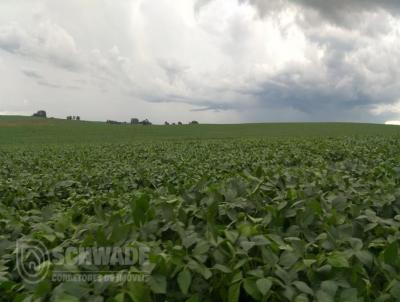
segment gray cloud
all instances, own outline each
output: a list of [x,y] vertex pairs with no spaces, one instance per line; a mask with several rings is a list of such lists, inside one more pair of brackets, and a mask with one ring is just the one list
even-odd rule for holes
[[[329,22],[336,25],[347,27],[358,27],[367,21],[360,15],[367,13],[375,13],[383,10],[390,14],[395,15],[399,14],[400,10],[400,2],[396,0],[383,0],[379,1],[373,0],[337,0],[333,1],[319,0],[272,0],[268,1],[262,0],[237,0],[241,3],[247,3],[253,5],[257,10],[260,16],[263,17],[281,10],[287,9],[291,4],[301,9],[308,22],[315,26],[315,22]],[[317,20],[313,12],[317,13],[319,17]]]
[[202,8],[212,1],[214,0],[196,0],[195,4],[194,5],[194,9],[196,13],[199,13]]
[[[269,108],[275,110],[282,108],[292,109],[301,113],[310,120],[334,120],[339,118],[343,120],[377,119],[377,116],[371,116],[371,108],[388,104],[394,104],[400,100],[399,69],[398,50],[400,45],[397,38],[383,44],[375,43],[380,39],[379,35],[399,37],[399,31],[389,25],[388,15],[397,16],[400,9],[400,2],[396,1],[309,1],[301,0],[279,1],[238,0],[242,3],[249,3],[255,7],[262,18],[269,19],[278,14],[292,5],[297,8],[297,24],[305,36],[308,42],[323,51],[323,56],[318,60],[318,64],[308,64],[304,66],[290,64],[271,77],[263,80],[259,79],[256,84],[246,88],[242,92],[253,96],[257,100],[259,108]],[[379,117],[386,118],[398,115],[386,112]],[[309,74],[317,74],[321,76],[310,80]]]
[[36,84],[43,86],[51,88],[57,88],[55,89],[62,88],[62,86],[60,85],[55,84],[47,82],[48,81],[41,80],[36,82],[38,83]]
[[189,67],[181,65],[181,64],[175,61],[160,59],[159,61],[159,65],[165,72],[171,84],[175,82],[177,80],[182,76],[183,76],[185,72],[189,69]]
[[0,49],[10,53],[30,58],[36,60],[48,62],[62,68],[69,70],[78,70],[81,64],[80,60],[80,56],[77,50],[74,39],[61,27],[47,20],[42,22],[38,26],[28,30],[17,23],[11,23],[7,25],[0,26]]
[[21,35],[22,33],[18,31],[20,30],[14,25],[10,25],[6,26],[0,27],[0,48],[8,52],[13,53],[17,52],[21,47]]
[[338,25],[353,27],[365,22],[365,20],[360,20],[359,15],[363,13],[370,12],[375,13],[380,10],[384,10],[390,14],[397,15],[400,11],[400,2],[396,0],[383,0],[379,1],[371,0],[337,0],[333,1],[315,0],[293,0],[289,1],[306,8],[312,9],[319,13],[322,18]]
[[22,73],[26,76],[30,78],[37,79],[43,79],[43,78],[40,74],[33,70],[22,70]]
[[83,89],[79,86],[72,85],[68,85],[64,87],[67,89],[74,90],[79,90]]
[[[35,80],[36,84],[42,86],[55,89],[59,89],[62,88],[72,90],[80,90],[81,88],[80,86],[74,85],[60,85],[52,83],[47,80],[41,75],[37,72],[33,70],[27,69],[25,69],[21,71],[24,75],[34,80]],[[73,81],[76,82],[78,81]]]
[[276,11],[284,9],[288,4],[289,3],[287,2],[291,0],[275,0],[270,1],[256,0],[238,0],[240,4],[241,3],[248,3],[254,6],[258,11],[261,17],[265,17],[267,15],[275,12]]
[[[12,5],[0,4],[0,66],[4,72],[1,78],[5,88],[0,91],[0,98],[8,101],[3,106],[5,111],[16,111],[14,104],[20,103],[19,111],[25,108],[21,100],[30,99],[29,112],[37,107],[50,109],[65,117],[64,108],[70,107],[83,116],[104,117],[111,119],[129,118],[130,110],[139,116],[147,116],[154,121],[193,119],[215,122],[322,120],[374,121],[397,120],[400,110],[400,28],[399,1],[345,0],[332,1],[320,0],[177,0],[172,3],[167,0],[128,0],[119,2],[103,1],[86,3],[85,10],[80,0],[61,2],[49,0],[34,0],[40,5],[38,14],[30,18],[32,8],[15,3],[13,13],[7,12]],[[32,68],[22,70],[23,75],[34,80],[21,82],[21,65]],[[24,87],[17,91],[6,87]],[[10,15],[19,16],[12,21]]]
[[[400,86],[397,80],[400,74],[398,70],[388,77],[389,69],[384,69],[380,72],[371,70],[379,66],[380,62],[362,62],[357,59],[358,55],[350,48],[344,46],[339,48],[332,47],[326,49],[324,56],[319,66],[297,64],[288,66],[275,75],[264,80],[261,79],[240,92],[254,97],[257,101],[259,108],[276,110],[284,108],[297,111],[307,120],[329,121],[340,120],[350,121],[359,120],[371,120],[378,121],[379,117],[371,115],[371,109],[375,106],[384,106],[388,104],[394,104],[398,101],[400,96],[399,92]],[[397,113],[390,114],[386,113],[379,118],[386,118],[395,117]],[[386,77],[383,81],[378,81],[379,75]],[[354,62],[351,61],[350,56],[354,56]],[[313,74],[320,76],[318,77],[309,76]]]
[[233,110],[234,108],[234,106],[230,105],[226,105],[210,104],[209,106],[200,108],[191,109],[192,112],[196,112],[209,111],[217,112],[229,110]]

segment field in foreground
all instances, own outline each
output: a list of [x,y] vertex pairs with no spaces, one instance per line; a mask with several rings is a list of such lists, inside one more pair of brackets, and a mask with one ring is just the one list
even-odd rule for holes
[[[128,143],[122,133],[118,144],[93,143],[77,145],[77,141],[67,139],[58,145],[53,136],[46,136],[46,143],[35,149],[24,140],[12,140],[9,133],[0,130],[12,146],[0,149],[0,296],[12,301],[168,301],[299,301],[396,301],[400,295],[400,263],[398,250],[400,235],[400,140],[394,135],[398,128],[371,125],[358,128],[357,133],[345,132],[346,136],[339,135],[335,127],[355,131],[347,125],[324,125],[329,137],[311,134],[300,138],[288,137],[287,132],[279,138],[268,137],[202,140],[143,140],[139,143]],[[146,253],[128,265],[122,261],[94,264],[95,260],[79,247],[137,248]],[[146,277],[140,281],[70,281],[53,279],[55,272],[82,276],[90,272],[102,275],[125,274],[140,274]],[[35,253],[21,254],[16,241],[22,239],[25,246],[36,247],[41,245],[50,252],[35,260]],[[16,126],[18,130],[21,138],[33,137]],[[141,131],[157,131],[151,127]],[[377,130],[392,129],[382,133]]]

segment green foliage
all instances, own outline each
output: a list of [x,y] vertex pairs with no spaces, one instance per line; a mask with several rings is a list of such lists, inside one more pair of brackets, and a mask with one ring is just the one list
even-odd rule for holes
[[[400,227],[400,141],[395,137],[362,137],[210,140],[200,141],[165,141],[127,144],[57,145],[5,147],[0,150],[0,296],[12,301],[173,301],[219,301],[223,302],[254,301],[396,301],[400,293],[399,231]],[[40,240],[52,251],[68,246],[126,246],[138,244],[149,249],[149,259],[141,259],[127,270],[148,274],[144,282],[85,282],[75,283],[52,281],[49,276],[39,284],[26,284],[15,271],[15,243],[19,238]],[[84,271],[88,267],[66,264],[63,270]],[[125,271],[127,267],[102,267],[106,271]],[[55,263],[44,263],[53,269]]]

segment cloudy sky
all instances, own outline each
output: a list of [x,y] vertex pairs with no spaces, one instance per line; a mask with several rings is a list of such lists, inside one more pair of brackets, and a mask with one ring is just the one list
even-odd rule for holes
[[273,121],[324,121],[383,122],[400,120],[400,0],[391,0],[145,0],[0,0],[0,114],[29,114],[43,108],[52,116],[79,115],[86,120],[127,120],[132,117],[147,118],[154,122],[199,120],[204,123],[225,123]]

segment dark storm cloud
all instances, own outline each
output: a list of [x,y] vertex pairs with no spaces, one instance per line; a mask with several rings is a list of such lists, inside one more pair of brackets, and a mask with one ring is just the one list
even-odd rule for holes
[[257,84],[251,85],[240,91],[245,95],[251,95],[256,99],[260,108],[271,109],[293,109],[301,113],[309,120],[372,120],[377,121],[381,118],[396,117],[396,113],[390,114],[386,112],[379,117],[371,114],[372,108],[389,104],[395,104],[400,100],[399,69],[400,62],[399,58],[400,50],[396,39],[388,40],[384,43],[377,43],[376,38],[365,35],[361,32],[353,31],[346,29],[333,29],[318,27],[314,29],[303,31],[307,41],[322,51],[321,57],[308,58],[312,64],[288,64],[275,74],[264,79],[251,79],[250,82],[256,80]]
[[258,88],[247,92],[257,97],[260,107],[275,110],[284,108],[289,109],[293,109],[304,114],[310,120],[329,120],[340,119],[351,120],[354,110],[361,111],[365,114],[370,109],[370,105],[374,104],[375,101],[361,91],[348,94],[336,89],[332,87],[315,87],[303,85],[300,83],[290,83],[291,81],[287,79],[275,79],[284,81],[287,86],[280,86],[269,83],[271,82],[260,83]]
[[[241,3],[247,3],[253,5],[258,11],[260,16],[263,17],[275,11],[284,9],[288,7],[288,5],[293,4],[304,10],[310,10],[318,13],[318,14],[323,21],[327,21],[340,26],[351,27],[357,26],[364,21],[359,19],[358,15],[368,12],[376,12],[380,10],[384,10],[389,13],[395,15],[400,14],[400,1],[396,0],[382,0],[378,1],[374,0],[336,0],[332,1],[326,0],[256,0],[237,0]],[[308,17],[313,24],[316,20],[311,20],[316,17],[306,12],[305,16]]]
[[[370,110],[377,104],[394,103],[398,99],[399,94],[393,91],[385,90],[384,87],[379,87],[381,91],[377,94],[371,93],[372,87],[371,80],[363,74],[362,69],[357,69],[345,63],[345,57],[341,51],[332,50],[327,52],[323,66],[325,73],[319,70],[313,71],[310,66],[306,67],[298,66],[289,66],[278,74],[251,87],[240,92],[246,96],[246,94],[253,96],[257,101],[260,108],[272,109],[276,110],[284,108],[289,109],[293,109],[307,117],[308,120],[322,121],[345,120],[349,121],[356,120],[361,120],[371,118]],[[308,72],[320,72],[321,78],[317,78],[307,79]]]
[[[388,35],[393,29],[387,19],[387,15],[391,15],[397,18],[400,11],[400,1],[346,0],[329,1],[323,0],[275,0],[271,1],[255,0],[237,0],[241,3],[248,3],[254,6],[262,18],[273,17],[272,13],[286,9],[292,3],[298,8],[297,24],[302,30],[307,40],[324,51],[319,67],[311,65],[304,67],[289,64],[283,70],[243,92],[256,98],[261,108],[292,108],[306,116],[311,120],[332,120],[339,118],[344,120],[377,119],[371,115],[371,107],[389,104],[394,104],[400,100],[398,79],[400,75],[399,69],[400,61],[396,58],[399,54],[397,40],[385,45],[380,45],[378,35]],[[313,72],[320,75],[320,79],[316,78],[309,79],[308,75]],[[325,25],[333,25],[338,29],[330,29]],[[385,113],[381,117],[396,116]]]
[[357,17],[357,15],[367,12],[376,12],[380,10],[384,10],[390,14],[397,15],[400,11],[400,1],[396,0],[382,0],[378,1],[374,0],[337,0],[333,1],[319,0],[290,0],[289,2],[300,5],[302,7],[314,10],[323,18],[335,24],[350,27],[357,27],[361,21]]

